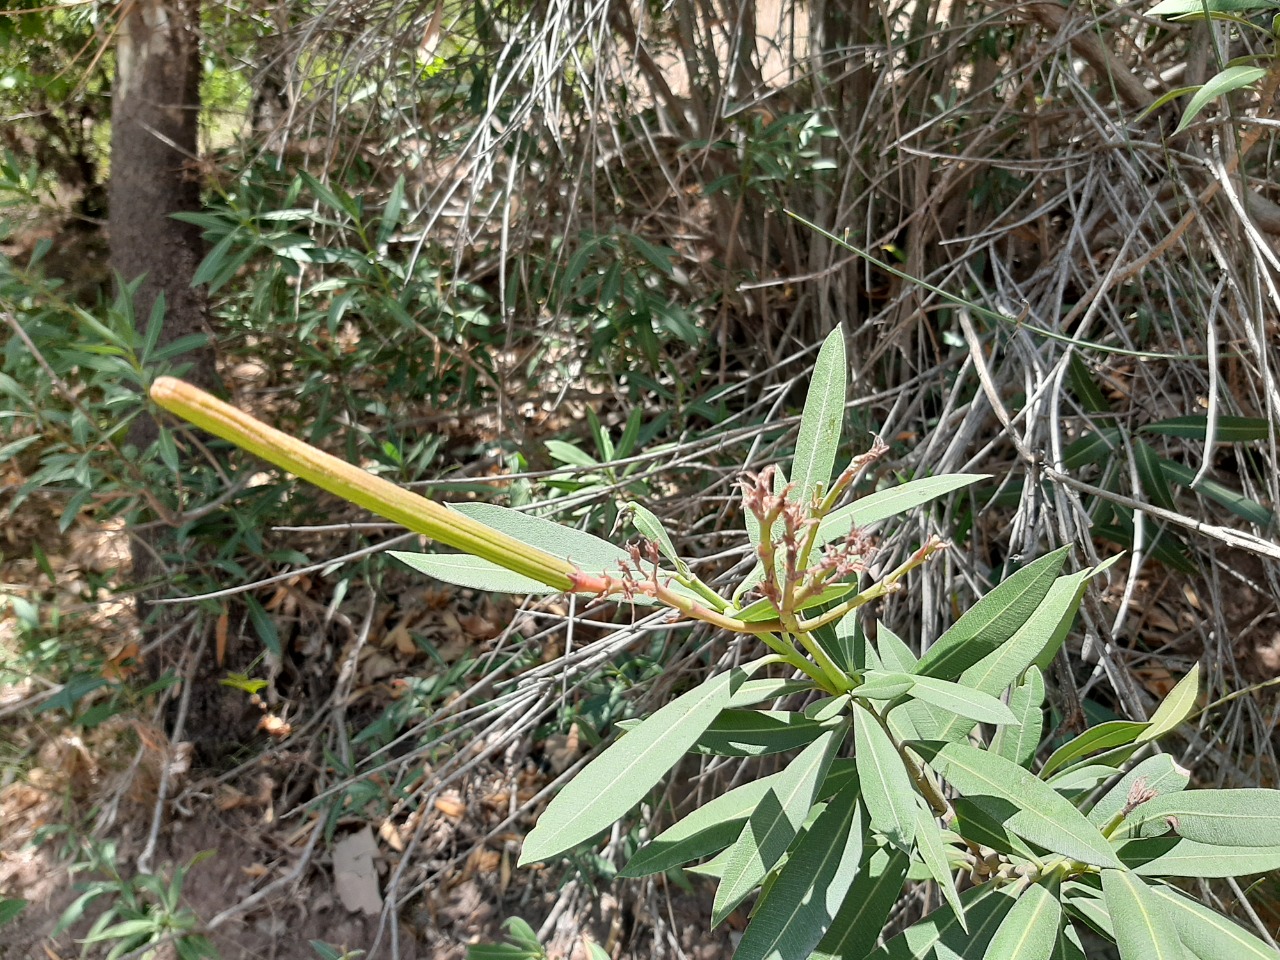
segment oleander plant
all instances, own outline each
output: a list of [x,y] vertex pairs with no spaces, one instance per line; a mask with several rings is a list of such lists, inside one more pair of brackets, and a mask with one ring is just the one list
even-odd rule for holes
[[[1280,956],[1272,946],[1200,901],[1193,881],[1256,874],[1280,867],[1280,790],[1190,788],[1190,775],[1157,747],[1198,705],[1198,668],[1176,685],[1149,719],[1107,721],[1061,743],[1045,731],[1045,671],[1062,646],[1089,580],[1110,564],[1063,573],[1070,547],[1063,546],[1014,571],[917,655],[883,622],[868,630],[863,606],[905,586],[907,574],[947,546],[932,538],[868,586],[869,526],[985,478],[978,475],[927,476],[851,500],[858,479],[887,448],[878,441],[836,472],[847,385],[843,335],[836,330],[821,347],[788,474],[772,467],[741,481],[742,515],[759,563],[729,596],[715,591],[682,560],[658,518],[638,502],[629,511],[640,538],[624,546],[493,504],[436,504],[316,450],[179,381],[161,377],[151,390],[159,405],[279,466],[459,552],[395,554],[414,569],[464,587],[524,594],[570,592],[668,608],[673,619],[708,622],[759,646],[761,656],[711,676],[625,729],[559,791],[524,842],[521,864],[550,861],[597,842],[616,821],[632,814],[690,753],[766,761],[774,771],[723,792],[663,831],[645,829],[621,876],[640,877],[688,868],[717,881],[711,924],[750,904],[749,921],[735,951],[738,960],[905,958],[1023,960],[1084,958],[1098,936],[1115,944],[1122,960],[1245,960]],[[889,918],[908,885],[932,881],[941,895],[938,908],[886,939]]]

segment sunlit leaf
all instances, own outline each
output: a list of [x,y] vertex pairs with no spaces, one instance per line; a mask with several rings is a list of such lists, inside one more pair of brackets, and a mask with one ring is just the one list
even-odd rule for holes
[[1154,798],[1140,805],[1128,817],[1129,828],[1142,836],[1156,836],[1172,831],[1179,836],[1203,843],[1225,846],[1250,846],[1267,847],[1280,846],[1280,790],[1257,788],[1241,788],[1186,791]]
[[1129,840],[1117,848],[1117,854],[1123,863],[1140,876],[1160,877],[1219,878],[1254,875],[1280,869],[1280,846],[1255,846],[1233,847],[1201,843],[1174,836]]
[[838,326],[827,337],[820,350],[807,394],[799,428],[790,479],[794,485],[790,498],[804,506],[810,503],[818,486],[826,487],[830,481],[836,453],[841,436],[846,389],[846,361],[843,329]]
[[678,557],[675,547],[660,520],[651,510],[634,501],[628,501],[624,508],[630,512],[632,524],[641,535],[657,544],[662,555],[684,576],[688,576],[690,572],[688,565]]
[[917,676],[910,692],[910,697],[927,702],[956,715],[980,722],[996,725],[1014,723],[1016,718],[1007,705],[992,695],[969,688],[963,685],[927,676]]
[[977,806],[1018,836],[1052,851],[1095,866],[1118,867],[1119,863],[1107,842],[1074,806],[1037,777],[1010,761],[965,743],[939,744],[932,742],[913,746],[936,771]]
[[1191,99],[1184,114],[1174,132],[1179,133],[1187,128],[1210,102],[1233,91],[1252,84],[1267,74],[1264,68],[1240,65],[1227,68],[1204,84]]
[[989,478],[987,474],[951,474],[942,476],[921,478],[865,496],[827,515],[820,523],[816,541],[819,545],[843,538],[853,529],[866,527],[872,524],[906,512],[916,507],[961,488]]
[[1015,718],[1015,723],[1002,727],[996,734],[990,746],[993,752],[1025,768],[1029,768],[1035,756],[1043,731],[1043,705],[1045,690],[1043,675],[1039,668],[1032,666],[1028,670],[1023,680],[1012,688],[1009,699],[1009,707]]
[[917,806],[915,813],[915,827],[913,831],[918,853],[941,891],[946,902],[950,905],[962,927],[968,929],[952,872],[953,868],[947,856],[947,847],[936,819],[932,813]]
[[1188,673],[1163,700],[1150,720],[1147,729],[1138,736],[1137,742],[1142,743],[1157,740],[1178,727],[1190,714],[1197,702],[1199,691],[1200,664],[1197,662]]
[[1161,903],[1163,914],[1172,924],[1185,947],[1199,960],[1276,960],[1277,951],[1237,924],[1169,887],[1155,886],[1150,891]]
[[388,551],[388,555],[404,563],[415,571],[448,583],[486,592],[531,595],[553,594],[559,591],[536,580],[508,570],[482,558],[464,554],[435,554]]
[[910,851],[914,834],[917,797],[909,775],[895,746],[874,715],[855,700],[851,707],[854,720],[855,756],[864,798],[873,827],[885,835],[892,843],[905,851]]
[[983,960],[1050,960],[1059,934],[1061,907],[1055,894],[1038,882],[1026,888],[1001,924],[986,950]]
[[1121,960],[1185,960],[1182,944],[1175,928],[1164,915],[1163,905],[1145,881],[1126,870],[1106,869],[1101,873],[1104,901],[1111,919]]
[[843,740],[847,725],[836,731],[825,732],[789,763],[780,778],[764,796],[748,819],[738,839],[729,849],[729,857],[713,902],[712,925],[717,926],[760,884],[785,853],[809,814],[836,750]]
[[1148,723],[1117,720],[1104,722],[1086,730],[1054,751],[1045,762],[1040,771],[1041,778],[1046,779],[1056,771],[1083,757],[1119,746],[1138,742],[1140,735],[1148,729]]
[[525,841],[519,861],[521,865],[556,856],[599,834],[639,802],[693,745],[729,701],[732,694],[746,678],[745,670],[735,669],[716,676],[671,701],[596,757],[552,800]]
[[881,847],[869,851],[844,899],[832,924],[811,956],[811,960],[841,960],[852,957],[863,957],[874,946],[900,895],[910,859],[900,850]]
[[976,603],[926,651],[917,664],[914,672],[918,675],[954,679],[1002,645],[1030,620],[1054,583],[1070,548],[1063,547],[1018,570]]
[[834,796],[793,847],[784,866],[760,903],[734,954],[735,960],[804,960],[832,926],[847,892],[858,873],[863,853],[866,815],[859,798],[859,786],[855,779]]

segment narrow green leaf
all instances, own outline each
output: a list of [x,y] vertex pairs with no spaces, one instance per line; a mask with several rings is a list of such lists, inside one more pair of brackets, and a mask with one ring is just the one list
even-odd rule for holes
[[912,745],[937,772],[974,803],[1012,832],[1049,850],[1095,866],[1118,867],[1119,863],[1107,842],[1072,804],[1035,776],[1012,762],[964,743],[941,744],[932,742]]
[[1280,869],[1280,846],[1249,846],[1233,847],[1201,843],[1173,836],[1129,840],[1117,848],[1117,855],[1125,865],[1141,876],[1158,877],[1220,878],[1252,875]]
[[[1236,443],[1267,440],[1275,430],[1271,422],[1264,418],[1229,416],[1218,416],[1214,433],[1210,440],[1214,443]],[[1140,428],[1142,432],[1202,440],[1208,437],[1208,415],[1201,414],[1167,419],[1148,424]]]
[[729,856],[713,904],[712,925],[717,926],[761,883],[787,850],[810,812],[834,755],[843,740],[848,725],[843,725],[839,730],[827,731],[791,761],[774,786],[764,796],[747,821],[739,838],[729,849]]
[[4,898],[0,900],[0,927],[12,921],[25,909],[28,904],[27,900],[19,898]]
[[388,555],[402,562],[415,571],[448,583],[486,592],[531,595],[553,594],[559,591],[536,580],[508,570],[482,558],[464,554],[434,554],[388,551]]
[[918,851],[931,876],[938,885],[946,901],[951,907],[962,927],[967,931],[967,924],[956,886],[941,829],[932,813],[918,806],[915,811],[915,827],[913,831]]
[[787,861],[759,905],[734,954],[735,960],[804,960],[831,927],[862,862],[863,848],[867,819],[859,797],[859,786],[856,780],[846,784],[808,828],[789,853]]
[[1071,881],[1063,885],[1063,906],[1070,914],[1084,922],[1093,931],[1108,940],[1114,942],[1115,938],[1114,928],[1100,889],[1075,881]]
[[1015,723],[1003,727],[996,733],[991,746],[993,752],[1025,768],[1029,768],[1034,759],[1043,731],[1043,705],[1045,690],[1043,675],[1038,667],[1031,666],[1022,680],[1010,692],[1009,707],[1015,718]]
[[955,829],[966,840],[1025,861],[1035,860],[1036,854],[1027,843],[1005,828],[1005,824],[988,813],[985,807],[968,797],[958,796],[951,800],[956,817]]
[[[996,696],[1021,677],[1033,663],[1044,670],[1069,630],[1089,578],[1109,564],[1057,578],[1033,615],[1005,644],[963,673],[959,682],[970,688]],[[939,726],[933,739],[956,740],[963,738],[973,729],[974,723],[964,718],[953,717]]]
[[740,834],[742,827],[768,791],[774,788],[781,773],[743,784],[715,798],[682,819],[642,846],[629,860],[619,875],[623,877],[638,877],[662,872],[720,851],[732,844]]
[[1184,946],[1199,960],[1277,960],[1277,951],[1233,921],[1194,901],[1177,891],[1165,886],[1156,886],[1150,891],[1160,902],[1165,918],[1171,922]]
[[1072,390],[1080,401],[1086,412],[1098,414],[1111,413],[1111,407],[1105,395],[1078,354],[1074,352],[1069,359],[1068,378]]
[[525,841],[518,865],[544,860],[564,852],[600,833],[638,803],[693,745],[728,702],[733,693],[746,678],[745,670],[735,669],[712,678],[670,702],[597,756],[552,800]]
[[1188,673],[1165,698],[1152,716],[1147,729],[1137,738],[1137,742],[1142,743],[1156,740],[1175,729],[1186,719],[1196,704],[1198,698],[1200,667],[1198,661]]
[[1139,439],[1135,439],[1132,444],[1135,468],[1142,490],[1147,494],[1150,503],[1167,510],[1176,510],[1173,496],[1165,475],[1160,468],[1160,458],[1150,445]]
[[1166,754],[1160,754],[1143,760],[1126,773],[1094,806],[1088,813],[1088,820],[1101,829],[1107,825],[1129,802],[1131,792],[1138,786],[1154,792],[1156,796],[1176,793],[1184,789],[1189,781],[1189,774],[1177,766],[1171,757]]
[[763,710],[737,710],[727,709],[713,722],[693,747],[699,752],[713,755],[742,757],[767,755],[788,751],[811,743],[825,731],[832,729],[833,723],[824,724],[809,718],[799,712]]
[[1193,489],[1197,493],[1224,506],[1247,521],[1266,529],[1272,524],[1274,517],[1273,512],[1261,504],[1218,482],[1206,477],[1195,483],[1196,471],[1182,464],[1162,458],[1160,463],[1161,469],[1171,481]]
[[892,700],[910,691],[916,679],[907,673],[868,670],[864,675],[863,682],[852,691],[855,696],[866,699]]
[[[900,708],[889,713],[888,722],[895,739],[900,742],[919,739],[937,739],[937,729],[955,717],[922,701],[910,700]],[[877,627],[877,646],[867,648],[869,658],[878,658],[886,672],[913,674],[918,659],[903,640],[881,622]]]
[[808,506],[819,484],[825,488],[829,485],[837,449],[840,441],[847,384],[845,347],[843,329],[838,327],[827,336],[820,350],[807,394],[799,428],[791,474],[793,489],[789,499]]
[[1059,936],[1059,927],[1061,919],[1061,906],[1055,894],[1038,882],[1030,886],[1024,891],[1002,922],[987,948],[983,960],[1050,960]]
[[629,559],[626,551],[609,542],[586,532],[495,504],[476,502],[447,504],[450,509],[480,522],[520,541],[543,550],[555,556],[568,559],[583,571],[594,574],[604,572],[617,573],[619,560]]
[[1257,788],[1186,791],[1154,798],[1138,806],[1128,817],[1130,828],[1141,836],[1158,836],[1171,831],[1182,837],[1203,843],[1224,846],[1280,846],[1280,790]]
[[628,501],[623,509],[630,511],[631,522],[637,531],[643,536],[657,544],[662,555],[673,564],[682,576],[690,576],[690,570],[687,564],[679,558],[670,537],[658,517],[646,507],[634,501]]
[[816,543],[820,545],[845,537],[852,529],[861,528],[903,513],[946,494],[990,477],[985,474],[952,474],[913,480],[895,487],[870,494],[829,514],[820,522]]
[[380,219],[376,242],[378,247],[382,247],[387,243],[398,227],[405,196],[405,179],[403,175],[398,176],[389,194]]
[[975,721],[998,725],[1014,723],[1017,719],[1007,705],[992,695],[955,683],[926,676],[917,676],[910,692],[911,697],[924,701],[949,712]]
[[766,700],[773,700],[797,693],[815,690],[815,685],[811,679],[766,678],[746,681],[737,691],[729,704],[729,708],[742,708],[754,705]]
[[1131,744],[1139,741],[1140,735],[1148,729],[1148,723],[1118,720],[1104,722],[1086,730],[1054,751],[1046,761],[1040,772],[1041,779],[1047,779],[1056,771],[1083,757],[1119,746]]
[[909,853],[914,835],[917,796],[903,761],[893,743],[876,718],[868,709],[855,701],[850,707],[854,720],[855,758],[865,801],[873,827],[882,833],[898,848]]
[[270,654],[278,658],[282,656],[282,649],[277,628],[273,619],[262,606],[257,599],[250,595],[245,595],[244,599],[250,619],[254,626],[256,632]]
[[988,944],[1014,905],[1018,892],[1013,885],[997,887],[993,884],[985,884],[965,890],[960,896],[969,930],[964,930],[951,906],[942,906],[880,947],[868,953],[863,960],[931,960],[939,955],[939,947],[949,949],[952,955],[971,960],[981,960]]
[[1113,765],[1093,763],[1082,763],[1058,772],[1047,781],[1054,790],[1074,802],[1080,795],[1090,792],[1100,784],[1116,775],[1117,771]]
[[1204,84],[1191,99],[1184,114],[1174,132],[1179,133],[1187,128],[1210,102],[1231,92],[1254,83],[1267,74],[1264,68],[1240,65],[1227,68]]
[[1121,960],[1184,960],[1185,956],[1181,942],[1175,928],[1164,915],[1163,905],[1143,880],[1126,870],[1104,869],[1101,874],[1104,900],[1113,925]]
[[864,957],[877,941],[901,893],[910,858],[901,851],[884,847],[872,847],[864,840],[866,854],[857,874],[844,899],[832,924],[809,960],[840,960]]
[[953,680],[1006,642],[1032,618],[1052,586],[1065,560],[1070,547],[1062,547],[1017,571],[975,604],[925,652],[916,667],[915,674]]
[[1050,957],[1050,960],[1087,960],[1083,947],[1080,942],[1079,935],[1069,922],[1064,922]]

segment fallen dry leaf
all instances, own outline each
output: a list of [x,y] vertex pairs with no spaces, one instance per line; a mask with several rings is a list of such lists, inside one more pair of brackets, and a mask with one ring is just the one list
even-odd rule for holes
[[372,830],[367,824],[358,831],[338,841],[333,849],[333,864],[335,889],[344,907],[351,912],[361,912],[371,916],[379,914],[383,906],[374,859],[378,851]]

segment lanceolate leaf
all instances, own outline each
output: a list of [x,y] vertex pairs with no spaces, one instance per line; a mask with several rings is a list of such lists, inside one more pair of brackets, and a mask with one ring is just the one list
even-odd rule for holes
[[1095,866],[1116,867],[1120,865],[1108,843],[1072,804],[1028,771],[1003,758],[964,743],[942,744],[933,742],[913,745],[939,773],[971,801],[1014,833],[1049,850]]
[[804,505],[809,504],[818,485],[827,486],[830,481],[836,452],[841,436],[846,390],[846,362],[843,330],[838,327],[828,335],[820,350],[801,418],[791,476],[794,486],[790,498]]
[[1007,829],[1002,821],[988,813],[985,808],[967,797],[959,796],[951,799],[956,816],[957,830],[965,839],[1030,862],[1035,855],[1027,843]]
[[966,960],[980,960],[988,944],[1015,903],[1018,891],[1011,885],[997,887],[992,884],[985,884],[965,891],[961,896],[969,931],[963,929],[950,906],[941,907],[887,942],[884,946],[867,954],[865,960],[933,960],[941,944]]
[[914,832],[918,851],[930,874],[938,885],[946,901],[950,905],[961,925],[967,930],[967,926],[952,872],[941,830],[931,812],[917,807],[915,813],[916,822]]
[[1128,818],[1130,827],[1144,836],[1154,836],[1172,831],[1182,837],[1204,843],[1225,846],[1280,846],[1280,790],[1247,788],[1187,791],[1153,799],[1137,807]]
[[870,852],[849,889],[833,923],[811,956],[811,960],[844,960],[864,957],[874,945],[900,895],[910,859],[900,850],[882,847]]
[[618,561],[628,559],[627,552],[607,541],[588,533],[496,504],[472,502],[447,505],[450,509],[500,531],[517,540],[571,561],[578,568],[589,573],[618,572]]
[[859,796],[859,786],[855,780],[839,792],[813,822],[791,851],[777,878],[759,905],[734,954],[735,960],[804,960],[832,925],[846,894],[857,875],[862,858],[867,820]]
[[930,703],[949,712],[975,721],[998,725],[1013,723],[1016,718],[1005,703],[991,695],[971,689],[963,685],[926,676],[915,677],[915,683],[910,692],[910,697]]
[[834,728],[832,723],[822,724],[797,712],[781,711],[725,710],[700,737],[695,747],[699,752],[723,756],[757,756],[778,753],[798,748],[814,741],[822,732]]
[[987,948],[983,960],[1050,960],[1058,937],[1061,917],[1061,906],[1055,894],[1041,884],[1033,884],[1024,891],[1013,908],[1004,919]]
[[905,673],[876,670],[868,670],[864,676],[863,682],[853,692],[857,697],[881,700],[892,700],[908,692],[914,684],[916,678]]
[[779,773],[743,784],[713,799],[648,842],[632,856],[619,875],[626,877],[637,877],[661,872],[716,852],[730,845],[740,834],[743,825],[767,792],[773,788],[783,774]]
[[1089,729],[1061,746],[1050,755],[1039,773],[1042,778],[1047,779],[1056,771],[1083,757],[1119,746],[1135,743],[1148,727],[1148,723],[1118,720],[1105,722]]
[[1079,937],[1074,928],[1069,922],[1065,922],[1061,930],[1049,960],[1087,960],[1086,955],[1080,942]]
[[1258,874],[1280,869],[1280,846],[1258,847],[1233,847],[1207,844],[1171,836],[1131,840],[1121,845],[1117,851],[1118,857],[1138,875],[1154,877],[1185,877],[1222,878]]
[[736,669],[712,678],[670,702],[595,758],[552,800],[525,841],[519,861],[521,865],[556,856],[597,835],[632,808],[693,745],[729,701],[730,697],[746,678],[744,670]]
[[1122,960],[1184,960],[1185,954],[1176,929],[1165,916],[1162,902],[1147,885],[1145,881],[1126,870],[1102,870],[1103,898],[1110,916]]
[[1277,951],[1264,943],[1239,925],[1168,887],[1156,886],[1150,891],[1161,904],[1164,916],[1171,922],[1184,946],[1199,960],[1277,960]]
[[1168,754],[1160,754],[1141,761],[1127,773],[1097,802],[1088,815],[1089,821],[1099,828],[1105,827],[1128,802],[1132,790],[1140,779],[1145,788],[1160,796],[1176,793],[1184,789],[1189,781],[1189,774],[1178,767]]
[[[900,708],[890,712],[888,719],[890,729],[899,741],[918,739],[940,739],[936,732],[947,720],[957,720],[954,716],[918,700],[910,700]],[[881,660],[885,671],[912,674],[918,661],[906,643],[884,624],[878,624],[877,648],[868,647],[868,654]]]
[[855,758],[866,804],[873,827],[884,834],[892,843],[905,851],[910,851],[914,834],[917,797],[906,768],[892,741],[869,710],[854,701],[851,707],[854,718]]
[[1189,672],[1164,699],[1151,718],[1147,729],[1138,737],[1137,742],[1141,743],[1156,740],[1175,729],[1183,722],[1197,703],[1200,667],[1197,662]]
[[508,570],[482,558],[464,554],[433,554],[396,551],[388,551],[389,555],[401,561],[414,570],[450,584],[487,592],[529,595],[551,594],[559,591],[536,580]]
[[[1265,418],[1229,416],[1219,416],[1216,422],[1212,442],[1229,443],[1256,441],[1268,439],[1276,428]],[[1168,419],[1145,425],[1140,431],[1201,440],[1207,439],[1208,431],[1208,415],[1193,415]],[[1253,4],[1256,9],[1271,6],[1266,0],[1259,0]],[[1211,2],[1208,8],[1213,9],[1217,3]]]
[[[1085,581],[1097,571],[1100,567],[1057,578],[1033,616],[1002,646],[963,673],[959,682],[968,687],[996,696],[1022,676],[1033,663],[1045,669],[1046,644],[1056,652],[1056,646],[1066,634],[1074,617],[1085,588]],[[938,727],[934,740],[959,740],[974,727],[973,722],[963,718],[954,717]]]
[[748,680],[737,690],[730,702],[730,708],[743,708],[765,701],[787,696],[791,694],[814,689],[813,680],[802,679],[766,678],[755,680]]
[[1016,719],[1016,723],[1001,728],[994,738],[991,748],[995,753],[1025,768],[1029,768],[1035,756],[1043,730],[1043,705],[1045,690],[1043,675],[1038,667],[1032,666],[1028,670],[1023,680],[1013,688],[1009,700],[1009,706]]
[[835,753],[843,739],[847,727],[843,726],[838,730],[825,732],[790,763],[771,790],[767,792],[749,818],[739,838],[731,848],[713,906],[712,925],[716,926],[760,884],[786,851],[809,814]]
[[1069,547],[1063,547],[1018,570],[970,608],[921,658],[914,671],[917,675],[954,679],[1007,641],[1030,620],[1053,584],[1066,558]]
[[1218,97],[1256,82],[1266,75],[1266,70],[1260,67],[1244,66],[1229,67],[1213,77],[1199,89],[1189,102],[1185,112],[1174,132],[1179,133],[1191,124],[1208,103]]
[[986,474],[953,474],[917,479],[889,489],[870,494],[831,513],[821,521],[816,541],[819,545],[843,538],[853,529],[861,528],[902,513],[958,489],[990,477]]

